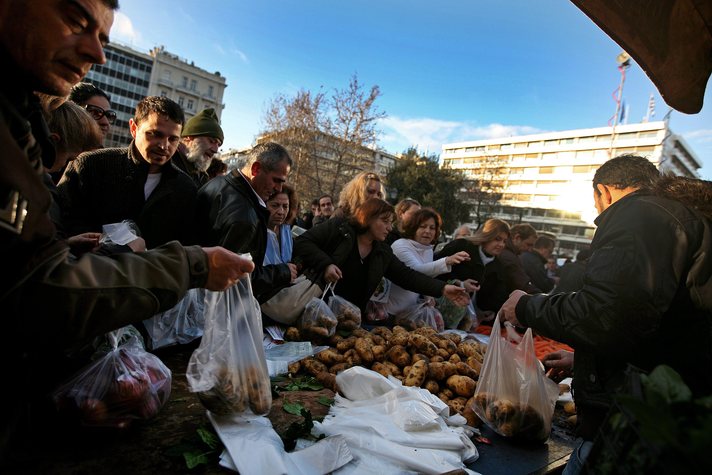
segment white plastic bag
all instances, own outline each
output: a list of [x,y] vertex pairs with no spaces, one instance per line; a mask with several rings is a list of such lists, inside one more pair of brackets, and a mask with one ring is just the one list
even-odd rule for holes
[[269,413],[272,401],[270,384],[262,341],[262,325],[259,305],[253,295],[249,277],[245,277],[236,284],[223,292],[207,292],[204,334],[200,345],[192,354],[186,372],[190,390],[197,393],[204,407],[217,414],[239,414],[249,410],[258,415]]
[[332,289],[332,285],[330,282],[323,291],[321,298],[315,297],[308,302],[301,318],[301,327],[303,335],[311,337],[329,337],[334,335],[338,321],[334,313],[324,300],[327,294]]
[[148,347],[153,350],[164,347],[179,344],[186,344],[202,336],[204,324],[205,296],[205,289],[190,289],[186,294],[174,307],[142,322],[149,336]]

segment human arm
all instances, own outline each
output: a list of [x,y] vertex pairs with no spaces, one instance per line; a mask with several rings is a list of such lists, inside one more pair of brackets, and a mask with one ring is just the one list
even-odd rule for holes
[[391,247],[394,255],[410,268],[429,276],[434,277],[451,271],[450,266],[446,263],[447,257],[442,258],[434,261],[432,251],[427,252],[424,259],[412,246],[412,241],[407,239],[399,239],[393,243]]
[[343,238],[340,234],[338,229],[342,220],[332,218],[318,226],[315,226],[299,236],[294,241],[293,254],[293,262],[301,264],[304,269],[311,269],[318,275],[322,275],[329,265],[334,264],[338,264],[331,255],[327,253],[327,249],[332,249],[336,241]]
[[574,363],[574,353],[566,350],[561,350],[545,355],[542,361],[543,365],[548,369],[547,374],[553,381],[560,381],[565,378],[572,375]]

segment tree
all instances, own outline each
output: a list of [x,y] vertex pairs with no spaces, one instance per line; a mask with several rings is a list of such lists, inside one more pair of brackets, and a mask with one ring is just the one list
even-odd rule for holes
[[487,219],[491,217],[496,206],[502,198],[503,184],[503,178],[505,174],[505,164],[499,156],[483,155],[465,182],[463,192],[459,194],[461,198],[471,204],[477,226],[477,228],[481,227]]
[[461,223],[469,221],[470,205],[458,198],[459,191],[464,187],[465,177],[460,171],[439,167],[439,157],[435,155],[426,156],[419,154],[416,148],[412,147],[405,151],[403,155],[389,171],[387,175],[387,183],[390,193],[395,195],[394,202],[400,201],[405,198],[412,198],[417,200],[424,206],[431,207],[440,213],[443,219],[443,231],[449,234]]
[[264,125],[262,135],[258,141],[276,141],[287,148],[294,161],[291,179],[302,196],[308,198],[327,193],[336,198],[344,185],[358,172],[373,169],[373,150],[380,132],[376,127],[377,120],[386,116],[377,109],[376,100],[381,94],[378,85],[365,90],[355,74],[345,89],[335,89],[329,97],[322,91],[315,93],[303,89],[293,97],[278,95],[269,102],[263,117]]

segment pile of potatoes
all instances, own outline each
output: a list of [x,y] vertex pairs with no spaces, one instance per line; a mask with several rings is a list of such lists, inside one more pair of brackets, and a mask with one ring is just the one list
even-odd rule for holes
[[[485,347],[474,340],[462,340],[457,334],[438,334],[433,328],[423,327],[410,331],[396,325],[393,329],[378,326],[369,332],[361,328],[356,329],[347,337],[336,335],[318,343],[327,343],[331,348],[289,366],[289,373],[294,374],[305,372],[314,376],[326,387],[336,391],[335,374],[356,365],[368,368],[385,376],[393,376],[408,386],[425,388],[438,397],[449,406],[451,415],[458,413],[464,416],[470,425],[478,428],[481,422],[472,409],[473,398],[484,357]],[[300,331],[292,326],[284,335],[288,341],[301,341]]]

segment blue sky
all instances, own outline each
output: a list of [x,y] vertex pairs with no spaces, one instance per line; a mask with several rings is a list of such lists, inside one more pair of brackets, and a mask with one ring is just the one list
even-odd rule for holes
[[[258,0],[252,1],[204,0],[121,0],[111,38],[145,51],[159,45],[209,71],[220,71],[227,79],[222,119],[226,137],[223,149],[248,147],[262,128],[261,120],[266,103],[278,93],[290,95],[301,89],[329,91],[346,86],[354,72],[365,86],[378,85],[382,92],[377,106],[389,116],[380,123],[382,148],[396,154],[411,145],[439,155],[442,143],[547,131],[606,126],[616,107],[611,96],[620,79],[615,60],[621,49],[570,2],[557,0],[459,0],[422,1]],[[691,115],[673,112],[669,123],[673,131],[683,136],[703,163],[702,178],[712,179],[712,87],[708,88],[702,113]],[[655,87],[635,63],[628,71],[623,97],[629,108],[629,122],[639,122],[645,115],[650,94],[655,94],[655,120],[660,120],[668,110]]]

